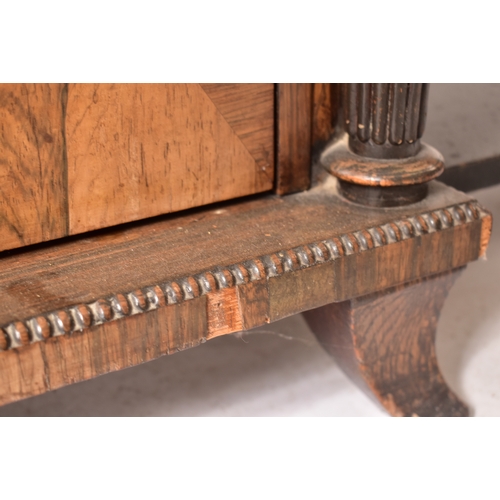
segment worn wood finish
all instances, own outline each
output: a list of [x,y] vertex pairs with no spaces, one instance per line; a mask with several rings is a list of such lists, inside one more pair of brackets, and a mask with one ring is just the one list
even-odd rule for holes
[[[490,228],[491,216],[468,196],[438,183],[432,184],[429,196],[411,208],[373,209],[346,203],[335,194],[336,184],[332,181],[309,191],[284,198],[273,196],[194,211],[184,215],[139,223],[93,235],[84,235],[38,248],[14,251],[0,259],[0,326],[35,315],[101,299],[117,294],[134,293],[139,289],[171,281],[180,282],[174,293],[180,297],[192,294],[200,287],[204,290],[247,279],[253,281],[269,272],[271,277],[284,277],[297,268],[302,271],[320,264],[322,274],[341,272],[331,290],[324,290],[325,302],[341,300],[462,265],[482,255],[481,234]],[[196,281],[203,272],[215,273],[215,282]],[[404,259],[404,266],[394,266],[390,261],[395,257]],[[235,269],[235,264],[244,266],[241,277]],[[412,252],[433,257],[419,260]],[[365,276],[368,268],[373,278]]]
[[449,272],[373,294],[338,303],[331,304],[305,313],[305,318],[321,344],[335,359],[352,380],[394,416],[468,416],[468,408],[448,387],[438,367],[435,349],[435,337],[438,318],[446,297],[459,272]]
[[384,187],[411,186],[428,182],[436,178],[444,171],[444,160],[438,151],[427,145],[423,145],[418,154],[413,157],[393,160],[389,159],[370,159],[355,154],[348,148],[345,136],[328,147],[323,153],[321,161],[335,176],[344,181],[365,186]]
[[351,83],[343,85],[343,101],[345,129],[349,137],[349,146],[354,153],[372,158],[392,159],[407,158],[416,155],[420,148],[420,139],[423,134],[426,119],[429,84],[416,83],[404,84],[372,83]]
[[1,84],[0,89],[0,239],[0,251],[211,203],[272,190],[274,183],[274,84],[209,84],[119,84],[45,84],[41,85]]
[[[146,336],[140,343],[140,328],[160,329],[171,314],[175,320],[179,305],[197,303],[195,315],[204,314],[195,330],[177,329],[175,347],[190,344],[185,338],[201,340],[251,328],[336,301],[343,301],[464,265],[484,254],[491,228],[491,216],[469,197],[439,183],[432,183],[428,198],[408,209],[374,210],[347,204],[335,195],[335,182],[331,181],[312,190],[283,198],[276,196],[202,210],[87,236],[26,251],[14,251],[0,260],[0,350],[0,392],[3,403],[48,390],[54,383],[32,386],[30,380],[40,380],[40,371],[58,370],[62,362],[59,341],[64,345],[65,380],[76,381],[94,376],[98,372],[82,370],[79,366],[98,366],[101,374],[173,351],[158,351],[153,337]],[[119,360],[118,344],[126,341],[127,323],[142,315],[149,320],[133,320],[133,357]],[[92,352],[83,347],[95,337],[104,350],[112,350],[111,354]],[[2,380],[16,380],[35,369],[37,375],[24,377],[22,391]],[[54,346],[41,364],[31,359],[43,352],[43,344]],[[116,341],[107,344],[102,340],[108,331],[117,332]]]
[[0,89],[0,249],[13,248],[62,237],[67,233],[67,216],[65,152],[63,134],[66,93],[66,87],[62,84],[1,84]]
[[275,97],[274,84],[201,84],[202,88],[215,105],[218,110],[255,160],[261,171],[266,173],[270,181],[274,182],[274,101]]
[[312,130],[312,139],[313,149],[317,150],[321,147],[332,137],[335,127],[337,121],[340,102],[339,97],[340,84],[322,83],[315,83],[313,86],[313,107]]
[[[325,168],[342,181],[340,185],[341,192],[351,201],[372,206],[394,206],[414,203],[426,196],[427,188],[422,185],[439,176],[444,168],[444,160],[438,151],[420,142],[424,130],[427,108],[429,84],[360,84],[343,84],[342,99],[344,134],[322,154],[321,162]],[[371,194],[369,189],[355,189],[357,185],[374,187]],[[355,186],[350,188],[349,183]]]
[[387,187],[373,186],[368,186],[347,182],[339,179],[339,189],[343,196],[347,199],[354,202],[358,202],[363,199],[363,205],[375,207],[391,207],[412,204],[426,197],[428,190],[428,186],[426,183],[406,186],[391,186]]
[[283,195],[305,190],[309,188],[311,180],[312,113],[313,107],[312,84],[277,84],[276,121],[277,132],[276,179],[275,189],[278,194]]
[[[68,94],[66,129],[67,133],[70,233],[75,234],[108,226],[265,191],[272,189],[272,156],[262,169],[240,138],[198,84],[91,85],[70,84]],[[272,149],[272,122],[268,122],[265,139],[267,143],[260,143],[262,157]],[[271,98],[263,104],[268,114],[272,113],[272,88],[267,92]]]
[[20,350],[14,350],[0,354],[0,405],[56,389],[69,384],[89,379],[104,374],[140,364],[166,354],[170,354],[205,342],[207,334],[206,315],[206,296],[166,308],[158,309],[153,313],[131,316],[126,321],[114,322],[92,327],[83,332],[75,333],[70,336],[51,338],[46,341],[30,345]]

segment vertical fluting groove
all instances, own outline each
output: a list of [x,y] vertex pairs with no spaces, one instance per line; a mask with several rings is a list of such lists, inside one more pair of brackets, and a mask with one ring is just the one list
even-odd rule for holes
[[389,143],[395,146],[415,143],[423,134],[425,123],[429,84],[416,83],[412,84],[389,84],[385,83],[361,84],[342,84],[343,89],[345,129],[351,139],[365,143],[369,141],[378,146]]
[[350,136],[355,136],[357,131],[357,104],[358,84],[352,83],[347,85],[347,116],[346,123],[348,132]]
[[392,93],[392,108],[389,140],[394,145],[399,145],[403,143],[404,135],[405,115],[405,111],[407,99],[408,84],[395,83],[391,85]]
[[365,84],[359,84],[359,93],[358,100],[359,98],[358,115],[357,135],[360,141],[364,142],[368,141],[370,136],[371,100],[371,84],[363,83]]
[[372,138],[375,143],[381,145],[387,141],[387,128],[389,108],[389,84],[385,83],[378,83],[373,85],[374,89],[373,96],[374,105]]
[[427,113],[427,108],[430,84],[425,82],[422,86],[421,96],[420,101],[419,120],[417,132],[417,137],[418,139],[422,137],[424,132]]
[[419,120],[422,85],[421,83],[416,83],[412,84],[409,84],[408,91],[408,102],[406,112],[405,127],[404,138],[406,142],[411,143],[415,142],[417,139]]

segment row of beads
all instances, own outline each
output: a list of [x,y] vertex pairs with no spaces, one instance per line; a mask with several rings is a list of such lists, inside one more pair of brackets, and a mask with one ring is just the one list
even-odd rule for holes
[[69,334],[110,321],[156,309],[162,306],[180,303],[214,291],[266,278],[272,278],[282,274],[329,261],[345,256],[473,221],[481,216],[480,209],[475,203],[469,202],[448,208],[434,211],[383,225],[341,235],[327,240],[264,256],[225,268],[217,268],[194,276],[147,287],[128,293],[119,293],[107,299],[100,299],[91,303],[72,306],[65,309],[34,317],[24,321],[15,321],[0,329],[0,350],[12,349],[50,338]]

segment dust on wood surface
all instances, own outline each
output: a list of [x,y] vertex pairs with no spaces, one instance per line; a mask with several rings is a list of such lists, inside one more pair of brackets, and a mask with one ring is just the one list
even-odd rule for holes
[[[28,250],[18,250],[0,259],[0,325],[29,316],[134,290],[172,280],[189,277],[210,269],[243,263],[257,258],[398,220],[417,213],[426,213],[440,208],[470,201],[470,197],[438,183],[433,183],[428,198],[410,207],[376,210],[345,202],[335,195],[335,187],[321,187],[285,198],[269,196],[253,201],[234,203],[217,208],[203,209],[184,215],[140,223],[99,234],[85,236]],[[376,253],[356,253],[338,267],[357,260],[359,266],[366,260],[383,259],[384,281],[389,285],[393,276],[410,272],[416,275],[439,270],[441,264],[450,267],[461,264],[478,251],[479,241],[463,240],[465,232],[479,230],[485,218],[479,218],[476,222],[441,231],[438,238],[427,238],[430,252],[443,243],[453,245],[442,254],[408,267],[411,271],[393,269],[388,252],[410,251],[414,244],[423,245],[421,238],[405,239],[397,245],[382,245]],[[340,280],[342,290],[360,286],[365,290],[371,282],[360,275],[360,280]],[[410,262],[412,255],[408,254],[406,258]]]
[[23,251],[14,251],[0,261],[0,295],[3,306],[0,312],[0,349],[9,349],[0,353],[0,402],[5,403],[136,364],[198,344],[217,336],[248,329],[336,301],[343,301],[464,265],[479,256],[484,225],[488,225],[490,216],[469,197],[439,183],[431,184],[430,197],[412,207],[376,210],[347,203],[336,196],[334,184],[328,183],[310,191],[285,197],[267,196],[262,199],[197,210],[179,217],[171,217]]

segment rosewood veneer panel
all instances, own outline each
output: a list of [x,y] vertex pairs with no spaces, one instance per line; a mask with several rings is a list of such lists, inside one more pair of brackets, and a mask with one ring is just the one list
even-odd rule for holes
[[[265,191],[272,188],[272,156],[268,157],[264,171],[242,140],[213,102],[198,84],[164,84],[104,85],[70,84],[68,91],[67,119],[68,183],[70,234],[77,233]],[[259,89],[268,95],[268,99],[252,102],[252,91],[247,97],[245,90],[253,89],[247,85],[239,94],[246,107],[248,102],[265,107],[251,118],[247,127],[266,127],[260,143],[258,153],[259,159],[268,151],[270,156],[273,148],[272,119],[261,124],[262,114],[272,116],[273,107],[272,88]],[[233,100],[223,111],[227,113],[241,105],[241,101]]]
[[67,233],[66,173],[64,141],[64,121],[66,90],[64,84],[0,84],[0,250],[22,246],[62,237]]
[[1,84],[0,92],[0,251],[216,202],[272,190],[274,181],[274,84],[268,84],[118,84],[32,84]]

